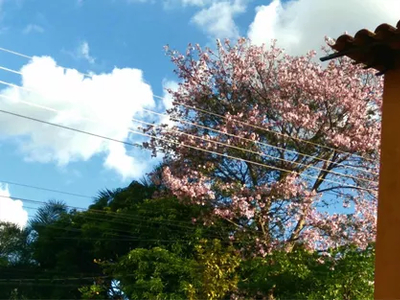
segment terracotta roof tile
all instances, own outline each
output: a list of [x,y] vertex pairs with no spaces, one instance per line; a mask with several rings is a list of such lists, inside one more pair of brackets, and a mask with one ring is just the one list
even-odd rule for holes
[[320,59],[323,61],[343,56],[347,56],[354,60],[356,64],[365,64],[367,68],[374,68],[380,71],[381,74],[394,67],[396,62],[399,62],[400,58],[400,20],[396,27],[386,24],[382,24],[376,28],[375,33],[365,29],[363,29],[357,32],[354,37],[345,34],[338,37],[334,45],[330,47],[338,52]]

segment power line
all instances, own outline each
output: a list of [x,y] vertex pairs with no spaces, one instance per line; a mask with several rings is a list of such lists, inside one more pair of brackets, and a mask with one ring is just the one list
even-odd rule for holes
[[[82,210],[86,214],[77,216],[88,220],[102,222],[112,223],[130,226],[136,225],[139,227],[145,227],[154,229],[154,225],[158,224],[162,226],[168,226],[168,230],[177,232],[184,231],[194,231],[197,224],[190,221],[185,221],[165,219],[148,219],[155,216],[147,215],[142,217],[125,213],[109,211],[99,210],[91,208],[85,208],[68,205],[65,204],[65,207],[78,210]],[[118,237],[115,241],[121,238],[127,241],[133,241],[138,239],[132,236],[130,231],[117,228],[107,228],[108,231],[128,234],[128,236],[123,237],[119,234],[106,233]],[[13,198],[21,201],[25,203],[43,204],[47,204],[48,202],[32,199],[18,197],[14,196]],[[82,228],[69,228],[46,224],[42,226],[63,230],[77,232],[83,232]],[[203,236],[211,238],[221,238],[219,234],[205,233]],[[24,205],[22,206],[27,209],[37,210],[41,209]],[[248,229],[249,232],[259,232],[256,230]],[[9,198],[8,196],[0,195],[0,198]],[[340,196],[348,196],[348,195],[340,192]],[[147,239],[148,242],[155,241]],[[117,219],[112,219],[109,217],[114,217]],[[106,240],[110,238],[103,238]]]
[[[264,153],[251,150],[220,142],[212,140],[191,134],[178,130],[172,129],[167,130],[169,131],[176,132],[176,133],[203,140],[204,141],[212,143],[237,150],[238,150],[266,157],[293,164],[300,166],[305,165],[303,163],[292,161],[275,156]],[[325,171],[338,176],[345,177],[362,181],[372,183],[378,183],[372,180],[361,178],[354,176],[337,172],[322,168],[311,165],[307,167],[320,171]],[[133,121],[147,125],[155,127],[160,127],[160,125],[156,125],[148,122],[136,119],[133,119]]]
[[[136,147],[140,147],[140,145],[120,140],[93,133],[83,130],[78,129],[63,125],[53,123],[27,116],[25,116],[15,113],[3,110],[0,110],[0,112],[7,114],[34,121],[53,126],[72,131],[92,136],[124,144],[129,146]],[[0,94],[0,98],[4,96]]]
[[[120,219],[128,221],[148,221],[148,218],[146,217],[135,216],[130,214],[118,212],[99,210],[91,208],[86,208],[68,205],[67,204],[63,205],[68,208],[77,210],[82,211],[89,212],[95,216],[83,216],[86,217],[92,217],[92,218],[97,216],[101,217],[98,221],[104,221],[104,217],[108,217],[113,216],[117,217]],[[179,220],[173,220],[164,219],[160,220],[152,220],[150,222],[170,225],[184,228],[188,228],[193,229],[193,223],[188,221],[188,222],[183,221]],[[14,199],[19,200],[25,203],[43,204],[47,204],[49,202],[44,201],[26,198],[17,197],[15,196],[11,197],[0,195],[0,198],[10,198]],[[25,208],[38,210],[38,208],[29,207],[24,205]],[[129,223],[122,223],[125,224],[131,224]],[[114,219],[109,221],[115,221]]]
[[[280,171],[288,173],[293,173],[305,177],[319,180],[319,177],[309,175],[305,174],[300,174],[294,171],[272,166],[265,164],[237,157],[214,151],[208,150],[202,148],[184,144],[180,142],[173,141],[143,133],[138,131],[130,130],[130,132],[140,135],[160,140],[170,143],[173,143],[185,147],[204,152],[211,154],[217,155],[226,158],[233,159],[244,162],[256,165],[274,170]],[[22,118],[41,123],[61,128],[80,132],[81,131],[73,128],[58,124],[23,115],[3,110],[0,110],[0,112]],[[340,184],[342,183],[332,180],[326,179],[323,181],[331,183]],[[364,188],[360,188],[363,190],[369,191],[375,194],[375,190]],[[126,142],[115,140],[122,143],[126,143]],[[361,189],[356,186],[353,186],[354,188]],[[132,146],[133,144],[128,143]]]
[[[373,162],[375,162],[375,160],[364,157],[363,156],[352,153],[342,150],[335,148],[330,147],[316,143],[306,140],[299,138],[293,137],[289,135],[272,130],[259,126],[238,120],[236,118],[236,122],[243,125],[251,127],[268,132],[288,138],[296,140],[319,147],[338,152],[345,154],[351,155],[357,157]],[[213,112],[185,104],[182,103],[177,101],[173,101],[173,103],[189,108],[193,110],[199,111],[203,113],[212,115],[225,119],[229,120],[227,117]]]
[[[66,129],[73,130],[79,132],[86,133],[88,133],[80,130],[74,129],[73,129],[69,127],[57,124],[55,124],[55,126]],[[95,135],[96,136],[104,138],[111,140],[118,141],[118,142],[130,145],[139,146],[123,141],[117,140],[103,136]],[[26,89],[26,88],[11,84],[1,81],[0,83],[1,83],[21,88]],[[338,173],[341,176],[351,177],[355,178],[354,176]],[[303,174],[303,176],[309,177],[309,178],[313,177],[313,178],[317,179],[318,177],[311,176]],[[273,167],[274,169],[282,171],[284,169],[280,168]],[[372,182],[372,181],[364,179],[358,178],[356,179],[358,180],[362,180]],[[41,123],[50,124],[50,122],[48,122],[41,120],[43,122]],[[130,131],[138,134],[144,135],[143,133],[139,133],[134,131]],[[261,164],[267,167],[272,168],[272,166],[267,166],[269,165]],[[186,145],[186,146],[191,148],[194,149],[194,147]],[[238,159],[244,161],[249,162],[248,160]],[[293,171],[287,170],[285,169],[286,172],[291,172]],[[156,138],[153,136],[147,135],[152,138]],[[327,183],[328,181],[333,182],[330,180],[325,180]],[[57,110],[51,109],[55,112]],[[198,139],[200,137],[194,136]],[[294,162],[288,161],[292,164]],[[39,107],[44,108],[43,106],[39,106]],[[32,120],[32,118],[28,117],[28,118]],[[214,152],[215,155],[218,152]],[[331,174],[334,171],[330,171]],[[228,145],[223,144],[227,147]],[[227,117],[221,116],[222,117],[226,118]],[[0,95],[0,96],[4,96],[5,95]],[[240,148],[243,150],[245,149]],[[256,154],[260,155],[259,153]],[[226,156],[225,154],[222,155]],[[26,90],[31,90],[29,89],[28,89]]]
[[[194,232],[196,228],[193,223],[192,226],[185,225],[181,225],[182,221],[176,220],[169,220],[167,219],[157,220],[131,215],[130,219],[122,215],[120,215],[117,213],[110,215],[119,219],[109,219],[105,220],[104,217],[111,217],[105,213],[100,213],[91,209],[83,211],[87,214],[78,216],[86,220],[94,221],[98,221],[100,223],[107,223],[130,226],[145,227],[149,228],[154,229],[156,224],[163,226],[163,230],[167,228],[171,231],[180,232],[180,233],[184,231],[189,232]],[[84,232],[82,228],[69,228],[46,224],[40,225],[38,226],[54,228],[66,231],[80,232]],[[106,228],[107,231],[129,234],[123,238],[127,238],[130,240],[138,239],[130,234],[132,234],[131,231],[115,228]],[[119,234],[111,234],[108,232],[102,232],[102,234],[106,234],[118,237],[122,236]],[[212,234],[207,237],[218,237],[220,236]],[[28,199],[24,199],[21,201],[27,202]],[[38,208],[29,207],[31,209],[36,209]],[[95,228],[100,230],[102,228]],[[174,228],[168,228],[170,227],[176,227]]]
[[[102,237],[88,236],[79,236],[57,237],[53,239],[59,240],[100,241],[142,242],[152,242],[171,243],[181,241],[193,242],[193,240],[185,238],[173,239],[144,238],[132,236],[132,231],[111,228],[107,228],[107,232],[101,232],[102,234],[110,237],[100,236]],[[105,222],[131,226],[136,225],[140,228],[141,227],[154,228],[153,220],[146,220],[149,224],[125,222],[118,222],[114,220],[108,220]],[[58,226],[51,224],[43,224],[42,227],[51,228],[57,230],[80,233],[84,233],[86,231],[82,228],[70,228]],[[184,227],[180,228],[172,228],[168,227],[167,231],[179,233],[186,232],[195,231],[197,227],[187,228]],[[221,236],[206,232],[202,234],[202,237],[213,239],[224,239]],[[95,221],[104,222],[104,218],[96,218],[84,216],[84,219]],[[243,241],[230,240],[225,242],[228,244],[241,244]],[[247,232],[259,233],[259,231],[252,229],[246,229]],[[165,226],[171,226],[171,224],[162,224]],[[127,234],[124,237],[121,233]]]
[[0,46],[0,51],[6,52],[12,54],[22,57],[29,59],[33,59],[33,57],[31,56],[26,55],[15,51],[4,48],[1,48]]
[[[210,127],[202,125],[182,119],[182,118],[173,117],[165,113],[161,113],[153,111],[149,109],[143,108],[144,111],[161,116],[165,116],[169,118],[176,123],[180,123],[179,122],[187,124],[207,130],[208,130],[236,138],[264,146],[271,148],[280,150],[298,155],[325,162],[330,163],[345,168],[352,169],[357,171],[366,172],[371,173],[369,174],[380,175],[376,172],[370,171],[356,167],[342,164],[343,163],[333,162],[326,159],[296,151],[277,146],[243,137],[239,136],[226,132]],[[158,96],[153,96],[157,98],[163,98]]]
[[5,66],[0,66],[0,69],[5,71],[20,75],[22,75],[22,73],[18,71],[4,67]]
[[[347,154],[367,160],[373,162],[376,160],[371,159],[352,153],[339,149],[323,145],[306,140],[300,138],[289,136],[289,135],[272,130],[259,126],[238,120],[236,120],[238,123],[265,131],[292,139],[300,141],[309,144],[319,147],[334,151],[341,152],[339,153]],[[221,118],[228,119],[227,117],[210,111],[185,104],[177,101],[173,101],[173,103],[177,103],[179,105],[198,111],[220,117]],[[15,55],[29,59],[33,59],[33,57],[19,52],[0,47],[0,51],[6,52]],[[92,75],[76,71],[80,74],[91,78],[94,76]],[[59,65],[59,67],[65,70],[71,70],[71,68],[64,67]],[[155,98],[164,99],[163,97],[154,95]],[[21,74],[20,72],[17,73]]]
[[[151,229],[155,229],[155,225],[161,226],[169,231],[178,233],[187,232],[192,232],[196,230],[195,224],[191,222],[186,222],[178,220],[160,219],[150,219],[152,216],[143,217],[121,213],[104,211],[92,209],[78,208],[87,214],[76,216],[79,218],[81,217],[86,220],[103,223],[131,226],[143,227]],[[78,239],[114,241],[140,241],[153,242],[158,241],[165,242],[169,242],[169,240],[154,239],[145,239],[132,236],[132,231],[112,227],[106,229],[106,232],[101,232],[104,234],[113,236],[116,238],[100,237],[64,237],[61,239]],[[64,226],[57,226],[53,224],[35,224],[42,227],[58,229],[59,230],[74,232],[86,232],[81,228],[68,228]],[[24,198],[12,197],[25,203],[46,204],[45,201]],[[220,235],[209,232],[204,233],[204,237],[213,238],[221,238]],[[38,210],[40,208],[23,205],[24,209]],[[179,241],[187,240],[191,242],[191,240],[181,238]],[[78,209],[75,207],[66,205],[66,207]],[[6,196],[0,196],[0,198],[9,198]],[[111,219],[110,216],[116,218],[118,219]],[[255,230],[248,230],[256,232]],[[126,234],[125,236],[121,234]],[[173,240],[178,241],[178,239]]]
[[[196,135],[189,134],[181,131],[172,129],[172,131],[178,132],[181,134],[189,136],[209,142],[238,150],[244,151],[250,153],[275,159],[287,162],[292,164],[305,165],[301,163],[292,161],[274,156],[260,152],[258,152],[243,148],[223,143],[216,141],[203,138]],[[313,166],[308,167],[314,169],[321,171],[327,171],[331,174],[337,175],[338,176],[350,178],[367,182],[376,183],[375,181],[337,172]],[[30,106],[32,106],[54,112],[61,113],[62,111],[46,106],[39,105],[31,102],[27,101],[20,100],[20,102]],[[10,86],[21,89],[36,93],[40,95],[37,91],[20,86],[6,82],[0,80],[0,84],[4,84]],[[132,119],[133,121],[155,126],[154,124],[133,118]],[[100,123],[91,119],[83,117],[79,118],[93,122]],[[0,94],[0,98],[1,97],[9,99],[13,98]],[[132,132],[138,134],[136,131],[129,130]],[[325,160],[329,163],[331,161]],[[145,109],[149,112],[150,110]],[[58,126],[63,126],[62,124]],[[150,112],[157,113],[152,111]]]
[[10,279],[0,279],[0,281],[5,282],[11,282],[30,281],[62,281],[81,280],[95,279],[102,278],[108,278],[111,276],[94,276],[90,277],[77,277],[57,278],[34,278],[30,279],[26,278]]
[[[35,58],[34,57],[15,51],[0,47],[0,51],[1,51],[5,52],[31,60]],[[80,74],[89,77],[93,77],[92,75],[80,72],[77,72]],[[71,70],[73,69],[65,67],[58,65],[57,66],[65,70]]]
[[[176,123],[180,122],[195,126],[203,129],[208,130],[219,133],[236,138],[240,139],[257,144],[271,148],[281,150],[288,152],[293,153],[297,155],[311,158],[315,160],[325,162],[339,166],[339,167],[351,169],[358,171],[365,172],[375,175],[379,175],[376,172],[370,171],[349,165],[345,165],[341,163],[336,162],[303,153],[294,150],[286,149],[282,147],[277,146],[262,142],[239,136],[226,132],[221,131],[213,128],[190,122],[180,118],[172,117],[167,114],[155,112],[151,110],[147,109],[142,110],[155,114],[163,116],[167,116]],[[276,159],[281,160],[291,163],[296,163],[292,161],[284,159],[278,158]],[[267,154],[259,154],[261,155],[268,156]],[[150,123],[153,127],[155,125]],[[212,142],[214,141],[206,140]],[[315,168],[314,166],[310,168]],[[345,174],[340,173],[343,175]]]
[[[79,210],[88,213],[93,214],[83,216],[86,220],[86,218],[103,222],[105,217],[118,217],[118,219],[121,219],[121,222],[117,220],[106,220],[109,222],[119,224],[133,224],[135,223],[125,222],[124,221],[148,221],[149,216],[145,217],[123,213],[118,212],[108,211],[99,210],[91,208],[84,208],[65,205],[68,208]],[[160,220],[151,220],[152,223],[157,223],[165,225],[169,225],[183,228],[188,229],[193,229],[193,223],[177,220],[162,219]],[[25,203],[45,204],[49,202],[37,200],[24,198],[12,197]],[[23,205],[23,207],[28,209],[37,210],[41,208],[35,207],[31,207]],[[6,196],[0,196],[0,198],[9,198]]]
[[79,194],[63,191],[41,187],[20,183],[15,182],[11,181],[4,180],[0,180],[0,183],[11,185],[19,186],[39,190],[52,192],[62,194],[78,197],[91,199],[94,198],[86,195]]
[[[168,143],[173,143],[177,145],[208,153],[217,155],[222,157],[236,160],[256,165],[278,171],[295,174],[312,179],[319,179],[319,177],[314,176],[305,174],[301,174],[295,171],[277,167],[245,159],[233,156],[218,152],[205,149],[198,147],[187,145],[183,143],[165,139],[147,134],[131,130],[131,132],[152,138],[164,141]],[[340,184],[340,182],[335,181],[327,179],[324,179],[325,182]],[[376,191],[371,189],[361,188],[363,190],[369,191],[375,193]],[[359,187],[350,185],[354,188],[359,189]]]
[[[378,175],[378,173],[372,171],[368,171],[352,166],[344,165],[340,163],[334,162],[321,158],[303,153],[281,147],[276,146],[266,143],[258,141],[254,141],[250,139],[225,132],[216,129],[191,122],[178,118],[169,116],[168,114],[160,113],[153,111],[149,109],[143,108],[144,111],[157,115],[163,116],[167,116],[174,120],[188,124],[211,131],[220,133],[225,135],[255,143],[275,149],[282,150],[288,152],[293,153],[314,159],[320,161],[331,163],[342,167],[364,172],[368,172],[375,175]],[[0,84],[6,85],[12,87],[25,90],[41,95],[40,93],[34,90],[7,82],[0,80]],[[36,107],[41,108],[55,112],[60,112],[56,110],[45,106],[44,106],[18,99],[19,102],[32,106]],[[22,75],[22,73],[18,71],[1,66],[0,65],[0,69],[17,74]],[[163,99],[163,98],[159,96],[153,95],[153,97]],[[291,161],[279,158],[276,159],[283,160],[288,162],[292,162]]]

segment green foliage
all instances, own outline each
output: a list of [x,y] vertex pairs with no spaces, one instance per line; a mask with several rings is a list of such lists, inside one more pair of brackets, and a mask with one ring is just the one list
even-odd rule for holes
[[185,290],[186,281],[190,276],[190,271],[191,260],[182,258],[168,250],[158,247],[149,250],[140,248],[131,251],[117,263],[113,265],[108,265],[107,270],[121,283],[121,287],[125,294],[131,299],[158,299],[160,300],[169,299],[173,300],[186,299]]
[[82,296],[82,299],[104,299],[104,294],[106,291],[105,287],[101,285],[97,284],[96,284],[89,286],[85,286],[81,288],[78,289],[80,293],[81,291]]
[[324,268],[315,290],[309,294],[309,299],[315,300],[320,299],[342,299],[346,300],[355,299],[373,299],[374,265],[375,252],[373,246],[369,246],[366,250],[361,251],[354,247],[342,248],[332,252],[333,258],[329,258],[325,260]]
[[20,228],[16,225],[11,223],[0,222],[0,265],[5,265],[9,263],[17,263],[26,262],[29,258],[29,246],[27,242],[28,238],[29,232]]
[[18,288],[15,288],[10,294],[10,298],[8,299],[13,300],[28,300],[28,298],[26,296],[22,295],[20,291],[19,292]]
[[362,251],[354,247],[350,246],[333,250],[324,255],[314,252],[309,252],[299,248],[290,253],[278,251],[264,258],[259,258],[243,261],[240,269],[241,275],[239,289],[245,296],[258,295],[271,296],[275,299],[309,299],[313,300],[326,299],[373,299],[374,253],[374,248],[371,246]]
[[223,299],[228,293],[236,290],[238,281],[237,269],[240,264],[241,259],[237,251],[231,246],[226,247],[222,245],[220,240],[215,239],[211,241],[202,239],[198,245],[196,245],[195,266],[192,270],[194,272],[192,276],[195,280],[195,285],[190,285],[188,289],[188,296],[189,300],[202,299],[212,300]]
[[32,229],[37,231],[41,228],[46,225],[50,225],[58,220],[60,216],[66,213],[67,213],[67,208],[64,202],[53,200],[51,200],[38,209],[34,218],[30,221],[30,225]]
[[81,212],[66,209],[65,204],[54,201],[43,206],[27,228],[23,230],[12,224],[0,222],[0,299],[155,299],[226,300],[235,295],[244,299],[308,299],[312,300],[327,299],[373,299],[374,253],[373,245],[362,251],[354,247],[345,247],[331,250],[325,255],[315,252],[310,252],[297,245],[291,252],[276,251],[264,257],[253,257],[251,253],[239,252],[241,246],[246,243],[246,239],[233,243],[228,239],[234,228],[232,224],[221,221],[206,226],[200,221],[192,223],[192,219],[201,220],[211,207],[186,205],[171,196],[163,187],[144,181],[142,183],[134,182],[126,188],[112,191],[104,190],[89,210]]

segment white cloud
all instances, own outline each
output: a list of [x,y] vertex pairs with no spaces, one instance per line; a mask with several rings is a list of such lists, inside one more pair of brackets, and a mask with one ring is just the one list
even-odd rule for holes
[[237,15],[245,12],[247,5],[247,3],[252,0],[164,0],[163,3],[165,9],[192,7],[199,9],[191,19],[191,22],[201,29],[211,38],[237,38],[239,35],[239,30],[235,23],[234,19]]
[[202,7],[219,1],[221,0],[164,0],[164,7],[166,8],[170,8],[180,6],[186,7],[189,6]]
[[78,48],[77,53],[78,51],[78,56],[83,58],[87,60],[88,62],[92,64],[95,62],[95,58],[93,58],[90,54],[90,49],[89,45],[87,41],[83,41]]
[[[91,78],[86,77],[75,70],[66,71],[62,68],[57,66],[55,61],[50,57],[35,57],[30,63],[22,67],[22,86],[35,92],[27,91],[12,87],[2,90],[1,94],[14,100],[0,98],[2,109],[43,120],[64,125],[120,140],[129,140],[129,128],[132,124],[131,119],[141,113],[143,107],[155,108],[151,87],[143,81],[142,71],[137,69],[121,69],[115,68],[111,73],[95,75]],[[23,154],[26,160],[35,161],[46,163],[55,161],[60,167],[75,161],[86,161],[96,155],[106,155],[104,166],[117,172],[125,179],[141,177],[146,167],[143,163],[143,152],[137,152],[133,158],[127,152],[123,144],[116,146],[114,142],[22,119],[7,115],[0,114],[0,136],[18,138],[20,150]],[[26,105],[20,101],[25,101],[53,108],[58,112],[53,112]]]
[[23,33],[26,34],[28,34],[33,32],[42,33],[44,32],[44,28],[36,24],[29,24],[23,29]]
[[182,4],[185,6],[204,6],[209,3],[210,3],[210,0],[181,0]]
[[[190,21],[202,30],[211,38],[229,38],[231,39],[239,37],[239,30],[234,20],[237,15],[245,12],[248,2],[253,0],[159,0],[167,10],[181,8],[194,8],[197,10]],[[129,3],[146,2],[156,2],[151,0],[124,0]]]
[[172,108],[173,104],[172,105],[173,99],[172,95],[166,90],[177,91],[179,86],[177,82],[176,81],[164,79],[162,82],[163,90],[164,90],[163,95],[163,99],[162,103],[164,107],[162,108],[167,109],[168,109]]
[[111,169],[115,168],[125,177],[129,177],[138,178],[144,174],[143,170],[146,170],[149,166],[148,161],[140,159],[136,159],[133,157],[126,154],[125,148],[122,144],[118,144],[114,143],[109,145],[109,153],[105,161],[105,166]]
[[28,218],[28,212],[23,209],[23,205],[22,201],[18,200],[14,200],[10,198],[10,194],[7,186],[0,186],[0,221],[9,222],[15,223],[22,228],[27,224]]
[[[179,86],[177,82],[172,80],[168,80],[164,79],[162,82],[163,89],[164,89],[162,102],[161,105],[162,106],[161,110],[167,110],[173,107],[173,98],[171,94],[167,92],[167,88],[173,91],[177,91]],[[169,116],[162,116],[159,121],[161,124],[165,124],[169,126],[171,126],[175,125],[175,121],[171,120]]]
[[192,21],[194,23],[199,27],[203,29],[208,35],[214,38],[237,38],[239,34],[239,30],[235,23],[234,18],[236,15],[245,12],[246,8],[245,1],[237,0],[232,1],[215,1],[208,7],[204,8],[197,13],[193,16]]
[[271,39],[278,39],[278,45],[285,48],[287,52],[294,55],[303,54],[310,50],[320,50],[321,46],[325,45],[324,36],[335,38],[347,31],[351,34],[355,34],[359,30],[363,28],[367,28],[373,31],[380,23],[390,23],[395,26],[400,17],[400,0],[327,0],[322,1],[308,0],[296,0],[286,1],[274,0],[268,5],[264,5],[257,7],[254,21],[251,25],[248,34],[249,38],[256,44],[266,43],[270,43]]

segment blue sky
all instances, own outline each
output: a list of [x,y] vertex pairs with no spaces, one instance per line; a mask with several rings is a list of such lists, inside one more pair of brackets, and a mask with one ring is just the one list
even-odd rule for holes
[[[146,119],[142,109],[147,108],[161,112],[167,104],[153,95],[164,96],[164,85],[175,86],[173,67],[162,47],[168,43],[172,48],[183,51],[189,42],[213,46],[215,38],[249,37],[255,44],[267,43],[274,38],[291,54],[299,54],[321,47],[325,34],[334,37],[346,30],[352,33],[364,26],[373,29],[382,22],[396,23],[400,8],[398,0],[381,0],[378,5],[376,0],[319,1],[309,0],[277,1],[247,0],[64,0],[51,1],[19,0],[0,0],[0,47],[36,57],[33,61],[0,51],[0,66],[19,71],[21,75],[0,70],[0,80],[22,86],[35,92],[0,85],[0,93],[8,98],[0,99],[0,108],[11,111],[133,142],[140,142],[142,138],[128,135],[126,129],[132,117]],[[100,189],[121,187],[149,171],[154,163],[148,153],[90,137],[40,125],[9,116],[0,115],[0,181],[11,181],[87,195],[95,195]],[[9,185],[3,187],[2,195],[6,197],[35,199],[45,201],[51,198],[64,200],[70,205],[84,207],[90,204],[91,200]],[[3,197],[0,201],[0,218],[22,223],[27,220],[20,203]],[[96,77],[85,79],[75,72],[64,74],[59,65],[86,73],[91,72]],[[58,110],[56,113],[30,106],[20,101],[38,104]],[[82,117],[96,119],[98,123],[82,121]],[[102,121],[109,114],[107,126]]]

